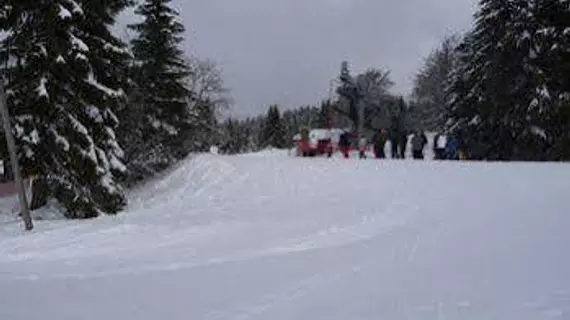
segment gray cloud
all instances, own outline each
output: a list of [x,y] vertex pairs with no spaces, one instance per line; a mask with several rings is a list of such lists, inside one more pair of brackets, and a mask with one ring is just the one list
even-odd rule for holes
[[[329,81],[338,75],[341,60],[347,59],[355,73],[370,67],[390,68],[395,83],[394,92],[407,95],[410,90],[413,75],[422,64],[422,60],[438,43],[449,32],[465,30],[471,23],[476,0],[204,0],[175,0],[174,4],[180,11],[188,30],[186,47],[189,52],[214,60],[223,68],[226,84],[231,90],[235,103],[233,114],[242,116],[264,112],[269,104],[277,103],[287,109],[306,104],[313,104],[328,96]],[[132,13],[123,17],[122,22],[132,20]]]

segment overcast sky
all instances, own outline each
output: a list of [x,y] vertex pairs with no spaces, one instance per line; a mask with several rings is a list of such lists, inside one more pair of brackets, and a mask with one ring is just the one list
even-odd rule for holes
[[[223,76],[234,100],[233,113],[236,117],[264,112],[269,104],[277,103],[285,108],[293,108],[300,105],[315,104],[328,96],[330,80],[338,76],[341,60],[348,60],[354,73],[373,67],[389,69],[396,84],[392,92],[408,95],[414,74],[422,64],[422,60],[439,42],[446,34],[467,29],[471,24],[476,0],[173,0],[173,5],[179,10],[187,28],[186,49],[190,52],[216,61],[223,69]],[[132,16],[128,14],[121,18],[122,23],[131,20]]]

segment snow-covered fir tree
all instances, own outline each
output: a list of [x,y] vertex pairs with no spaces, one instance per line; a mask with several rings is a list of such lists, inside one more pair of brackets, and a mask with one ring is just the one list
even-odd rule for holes
[[132,41],[132,48],[135,59],[135,72],[134,79],[139,93],[143,116],[142,135],[148,150],[158,150],[172,162],[185,156],[187,152],[184,147],[186,135],[182,132],[191,128],[191,117],[189,113],[189,100],[191,93],[187,86],[190,69],[180,45],[183,41],[184,26],[180,19],[177,11],[170,6],[170,0],[144,0],[135,12],[142,17],[142,22],[128,26],[137,32],[137,36]]
[[285,138],[285,132],[281,117],[281,114],[277,105],[271,105],[268,110],[266,121],[264,125],[262,133],[261,142],[264,148],[265,147],[284,148],[286,143]]
[[3,72],[6,80],[7,98],[19,151],[19,156],[25,174],[47,180],[48,194],[62,205],[67,216],[73,218],[85,218],[94,217],[101,213],[117,213],[125,204],[125,198],[119,181],[125,170],[122,160],[123,152],[118,143],[115,134],[118,122],[114,112],[124,99],[122,84],[125,63],[129,57],[120,41],[112,35],[109,29],[116,15],[129,4],[122,0],[104,2],[69,0],[38,1],[32,0],[17,0],[4,7],[2,26],[8,35],[2,43]]
[[[451,102],[450,125],[454,132],[459,135],[472,157],[480,159],[523,160],[544,160],[552,158],[552,147],[558,144],[561,134],[560,130],[551,130],[553,119],[560,119],[559,112],[564,104],[564,92],[568,92],[567,85],[560,84],[565,77],[559,72],[553,71],[568,53],[566,42],[560,36],[568,26],[568,5],[562,0],[539,1],[515,0],[511,1],[495,0],[482,0],[476,18],[476,26],[465,38],[459,47],[460,57],[450,86]],[[554,54],[558,45],[565,48]]]
[[456,48],[460,38],[454,35],[445,38],[436,50],[432,51],[425,60],[424,65],[420,71],[416,74],[412,91],[412,109],[410,114],[411,120],[415,128],[426,130],[440,130],[444,127],[448,103],[445,91],[456,59]]
[[534,132],[546,142],[548,158],[554,160],[570,160],[570,28],[570,0],[545,0],[536,2],[534,12],[535,22],[532,36],[533,50],[533,64],[538,84],[535,89],[536,97],[530,104],[536,111]]

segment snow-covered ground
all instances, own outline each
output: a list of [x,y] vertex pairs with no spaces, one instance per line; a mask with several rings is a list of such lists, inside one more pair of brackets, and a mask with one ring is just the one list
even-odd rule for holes
[[287,152],[267,151],[262,154],[235,156],[201,155],[191,159],[166,176],[130,194],[131,204],[125,214],[88,221],[38,221],[34,233],[24,234],[20,224],[4,218],[0,227],[0,320],[197,319],[311,319],[570,319],[570,212],[567,192],[570,188],[570,164],[486,163],[308,158],[287,157]]

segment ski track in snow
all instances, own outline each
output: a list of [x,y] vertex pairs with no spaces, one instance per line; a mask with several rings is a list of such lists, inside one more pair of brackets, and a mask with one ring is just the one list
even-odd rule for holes
[[[65,284],[77,292],[64,299],[77,302],[77,309],[62,310],[42,304],[36,313],[60,319],[74,319],[83,313],[83,284],[88,284],[91,294],[101,295],[102,308],[89,315],[87,319],[122,318],[115,313],[134,316],[130,305],[140,305],[140,319],[242,319],[472,319],[564,319],[570,317],[570,260],[565,256],[570,218],[565,212],[570,180],[570,166],[562,164],[507,164],[338,159],[288,157],[276,151],[237,156],[198,155],[130,194],[128,211],[115,217],[103,217],[89,221],[40,221],[32,234],[24,234],[18,222],[0,225],[0,319],[34,319],[36,310],[22,310],[19,292],[28,292],[37,298]],[[170,285],[174,293],[161,292],[162,306],[153,309],[155,296],[153,287]],[[107,290],[120,291],[126,299],[108,300],[103,296]],[[189,297],[185,302],[167,298],[182,295]],[[175,289],[180,281],[188,281],[188,285]]]

